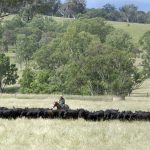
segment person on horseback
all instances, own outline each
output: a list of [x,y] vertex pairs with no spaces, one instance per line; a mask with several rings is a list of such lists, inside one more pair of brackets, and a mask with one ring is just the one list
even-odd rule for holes
[[55,102],[54,103],[53,107],[51,108],[53,111],[53,108],[57,107],[57,110],[65,110],[69,109],[69,107],[66,103],[65,105],[65,100],[63,96],[62,95],[57,103],[57,101]]
[[61,108],[64,108],[65,104],[65,100],[63,96],[61,96],[59,100],[59,105],[60,103]]

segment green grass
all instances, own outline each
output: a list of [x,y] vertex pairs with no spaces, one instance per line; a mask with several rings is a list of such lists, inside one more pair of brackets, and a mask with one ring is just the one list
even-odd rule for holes
[[[33,119],[29,120],[24,118],[20,119],[14,120],[5,120],[0,119],[0,149],[18,150],[22,149],[39,150],[43,149],[46,150],[52,149],[50,150],[79,150],[77,149],[86,150],[100,150],[98,149],[107,150],[148,150],[150,146],[149,140],[150,138],[150,122],[127,122],[115,121],[87,122],[83,119],[75,120],[63,120],[57,119],[53,120],[47,119],[39,119],[35,120]],[[150,111],[150,101],[147,99],[143,100],[144,98],[139,99],[127,98],[127,101],[123,102],[113,102],[108,99],[107,101],[103,101],[104,97],[99,97],[99,101],[93,97],[87,100],[85,99],[80,100],[74,98],[80,98],[78,97],[71,97],[70,100],[68,95],[66,101],[72,109],[80,108],[84,108],[90,110],[96,110],[112,108],[116,109],[125,110],[133,110],[131,111],[139,110]],[[7,95],[11,97],[9,98],[0,97],[0,106],[3,106],[11,108],[14,106],[17,107],[51,107],[54,100],[58,100],[58,96],[45,95],[45,97],[37,97],[37,95],[33,96],[34,99],[24,99],[16,98],[11,95]]]
[[149,93],[150,95],[150,79],[146,79],[148,80],[145,80],[141,86],[137,89],[133,92],[142,93]]
[[52,19],[54,19],[56,21],[60,22],[69,21],[73,21],[74,19],[75,18],[70,18],[58,17],[54,17],[53,15]]
[[150,24],[144,24],[134,23],[130,23],[128,26],[128,24],[124,22],[119,22],[109,21],[107,22],[113,26],[118,29],[122,29],[130,34],[133,39],[134,42],[137,43],[138,43],[139,39],[142,37],[145,32],[150,31]]

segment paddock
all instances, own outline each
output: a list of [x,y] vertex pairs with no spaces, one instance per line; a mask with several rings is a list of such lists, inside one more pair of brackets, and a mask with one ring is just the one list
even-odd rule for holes
[[[33,150],[35,149],[40,150],[44,148],[46,150],[52,149],[59,150],[61,149],[74,150],[80,149],[85,150],[92,150],[90,149],[98,150],[100,149],[109,150],[111,146],[111,150],[119,150],[117,149],[125,150],[129,149],[136,150],[148,150],[150,146],[149,142],[150,136],[150,122],[146,121],[138,121],[134,122],[111,120],[113,121],[99,121],[101,122],[86,121],[81,118],[76,120],[68,119],[70,120],[54,119],[42,119],[44,118],[34,119],[19,118],[17,119],[0,119],[0,149],[8,149],[12,150],[21,149],[29,149]],[[150,111],[150,102],[149,98],[143,97],[127,97],[126,101],[116,102],[112,102],[110,97],[89,97],[63,96],[66,98],[66,102],[72,109],[83,108],[87,110],[92,111],[105,110],[110,108],[113,109],[118,109],[121,111],[135,111],[139,110],[144,111]],[[53,101],[57,100],[59,96],[48,96],[50,95],[42,96],[32,95],[28,96],[24,95],[17,95],[16,98],[12,95],[2,95],[0,99],[0,107],[17,108],[23,108],[27,107],[32,108],[46,108],[52,106]]]

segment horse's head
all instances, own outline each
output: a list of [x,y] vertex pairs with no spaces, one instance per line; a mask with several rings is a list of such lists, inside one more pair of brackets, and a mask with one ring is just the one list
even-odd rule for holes
[[57,109],[60,109],[61,108],[60,104],[56,101],[57,102],[54,102],[53,108],[57,107]]

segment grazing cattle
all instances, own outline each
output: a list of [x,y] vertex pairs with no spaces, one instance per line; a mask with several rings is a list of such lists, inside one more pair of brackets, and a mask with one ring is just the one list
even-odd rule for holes
[[21,117],[27,117],[27,114],[29,110],[29,108],[26,108],[22,110],[20,118]]
[[21,117],[21,114],[23,109],[21,108],[13,108],[12,112],[12,116],[10,116],[14,119]]
[[118,119],[122,121],[132,121],[136,120],[141,121],[150,121],[150,112],[139,111],[135,111],[134,113],[130,111],[124,111],[120,112],[117,110],[113,109],[109,109],[105,111],[102,110],[93,112],[89,112],[88,110],[80,109],[75,110],[67,109],[54,110],[47,108],[15,108],[9,109],[5,107],[0,107],[0,118],[7,119],[14,119],[22,117],[31,118],[39,118],[39,117],[43,118],[47,118],[54,119],[52,118],[70,119],[75,119],[82,118],[88,121],[91,121],[110,120]]
[[123,116],[123,120],[131,121],[133,116],[133,113],[130,111],[124,111]]
[[123,112],[118,112],[117,119],[122,120],[124,120],[124,115],[125,111],[121,111]]
[[2,118],[7,119],[11,119],[12,117],[13,112],[12,109],[5,109],[7,110],[2,110],[0,114]]
[[137,112],[136,110],[135,115],[138,121],[139,120],[140,122],[140,120],[149,121],[150,121],[150,112],[138,111]]
[[78,118],[84,118],[82,119],[88,120],[88,116],[90,112],[86,110],[82,109],[80,109],[79,112],[78,116],[80,117]]
[[53,118],[59,118],[60,114],[61,113],[57,110],[53,110]]
[[50,109],[46,109],[45,111],[44,109],[44,114],[43,118],[52,118],[50,119],[54,118],[54,114],[52,110]]
[[104,116],[103,120],[117,119],[117,118],[119,111],[114,109],[109,109],[105,111],[104,112]]
[[37,109],[29,109],[26,115],[27,118],[38,118],[39,114],[39,110]]
[[78,119],[79,114],[79,110],[68,110],[64,112],[64,114],[63,118],[66,119]]
[[58,117],[62,119],[66,119],[64,117],[64,115],[66,111],[67,110],[58,110],[59,114],[59,116]]
[[123,112],[119,112],[117,118],[117,119],[125,121],[130,121],[134,120],[134,113],[130,111],[121,111]]
[[94,116],[95,115],[97,119],[95,120],[99,121],[103,119],[104,117],[104,111],[102,110],[100,111],[98,111],[94,112]]

